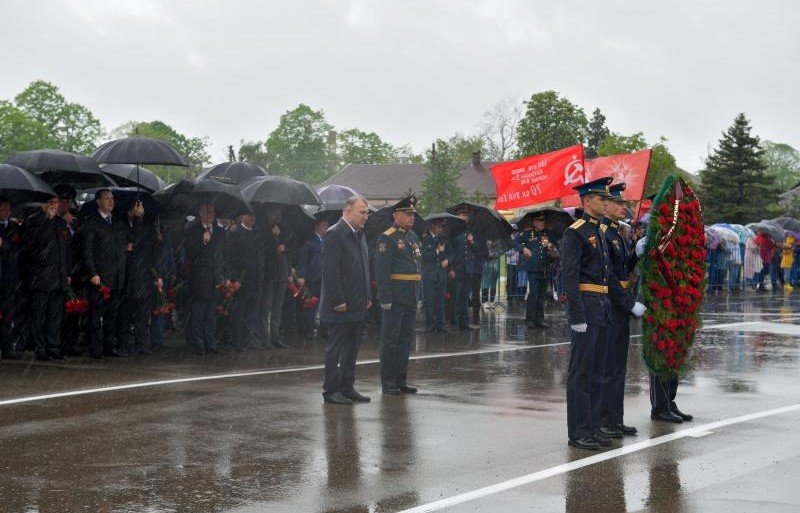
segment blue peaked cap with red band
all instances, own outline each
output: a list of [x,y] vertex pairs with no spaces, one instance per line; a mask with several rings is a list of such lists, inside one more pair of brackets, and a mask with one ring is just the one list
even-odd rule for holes
[[613,177],[604,177],[573,187],[573,189],[577,191],[580,197],[583,197],[589,194],[598,194],[605,197],[611,197],[609,185],[613,182]]

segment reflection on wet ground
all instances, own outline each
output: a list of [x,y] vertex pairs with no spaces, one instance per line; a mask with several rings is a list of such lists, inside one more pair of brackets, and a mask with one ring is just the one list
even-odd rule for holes
[[[418,333],[410,377],[422,392],[416,397],[382,397],[379,393],[376,335],[369,333],[361,352],[357,386],[374,401],[352,407],[324,406],[321,399],[321,342],[299,341],[293,350],[230,354],[211,358],[184,354],[179,342],[159,357],[95,361],[75,357],[65,363],[4,361],[0,365],[0,511],[19,512],[249,512],[272,511],[383,512],[404,510],[576,461],[592,454],[567,448],[564,392],[569,353],[568,330],[559,307],[549,310],[550,331],[526,331],[521,308],[485,313],[480,331],[432,336]],[[640,511],[673,512],[708,511],[798,511],[800,495],[794,492],[800,472],[800,442],[794,433],[800,414],[797,410],[724,427],[707,434],[679,439],[567,471],[449,507],[445,511]],[[800,295],[751,295],[711,297],[704,306],[704,327],[699,336],[694,371],[683,382],[677,395],[682,409],[695,414],[697,425],[799,403]],[[638,355],[638,328],[634,327],[626,393],[626,422],[640,428],[640,436],[623,440],[627,446],[689,427],[650,422],[647,371]],[[8,399],[134,383],[146,386],[7,404]],[[222,379],[161,383],[154,382],[231,373]],[[247,371],[278,371],[237,376]]]

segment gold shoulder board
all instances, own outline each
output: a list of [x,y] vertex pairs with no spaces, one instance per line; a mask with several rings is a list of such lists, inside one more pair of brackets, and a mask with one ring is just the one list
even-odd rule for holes
[[383,235],[389,236],[395,233],[396,229],[395,227],[391,227],[382,233],[385,234]]
[[606,232],[608,228],[608,225],[604,224],[602,224],[600,225],[600,229],[602,232]]
[[577,219],[569,228],[572,229],[576,229],[580,228],[584,223],[585,225],[585,220],[581,219]]

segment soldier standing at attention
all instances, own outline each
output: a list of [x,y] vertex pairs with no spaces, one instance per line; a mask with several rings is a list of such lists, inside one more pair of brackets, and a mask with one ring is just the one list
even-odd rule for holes
[[[575,187],[581,198],[584,215],[566,230],[562,239],[562,270],[567,300],[567,314],[572,333],[570,359],[567,386],[567,408],[569,445],[580,449],[597,450],[601,445],[610,446],[613,440],[600,432],[600,409],[603,391],[601,387],[602,367],[608,344],[608,329],[611,307],[609,292],[610,259],[605,237],[599,228],[600,218],[605,214],[608,204],[610,177],[604,177]],[[644,305],[636,305],[637,316],[643,314]],[[613,295],[617,289],[611,289]]]
[[558,252],[552,237],[546,228],[546,220],[543,212],[533,214],[533,229],[521,232],[517,246],[521,253],[520,264],[527,272],[529,287],[526,306],[526,323],[528,328],[535,329],[545,329],[549,327],[544,322],[544,300],[547,292],[548,278],[548,272],[551,262],[558,258]]
[[626,202],[622,194],[625,188],[625,182],[610,186],[609,204],[605,216],[601,221],[600,228],[606,239],[610,259],[611,271],[609,287],[619,287],[618,293],[612,295],[612,304],[611,317],[608,332],[608,349],[603,367],[604,395],[601,412],[600,429],[601,433],[612,438],[620,438],[624,435],[632,436],[637,434],[636,428],[623,424],[625,378],[630,334],[630,318],[632,309],[636,302],[631,290],[630,276],[632,269],[632,260],[633,252],[627,239],[619,233],[619,222],[627,216]]
[[413,195],[403,199],[393,206],[393,214],[394,224],[378,237],[375,255],[375,275],[377,283],[377,297],[382,310],[381,343],[380,352],[382,392],[389,395],[414,394],[418,389],[407,384],[407,370],[410,348],[414,334],[414,325],[419,294],[418,287],[421,280],[421,252],[418,238],[412,230],[417,199]]
[[445,296],[449,269],[449,242],[444,234],[446,221],[442,219],[431,221],[429,231],[424,234],[422,240],[422,265],[425,319],[426,327],[425,331],[447,333],[444,323]]

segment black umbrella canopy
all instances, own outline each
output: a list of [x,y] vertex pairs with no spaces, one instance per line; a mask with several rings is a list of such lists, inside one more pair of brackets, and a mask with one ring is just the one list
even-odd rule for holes
[[[392,206],[388,206],[380,209],[370,215],[365,225],[364,231],[370,245],[375,241],[380,233],[391,227],[394,223]],[[412,229],[420,238],[426,229],[426,222],[416,211],[414,214],[415,219],[414,224]]]
[[282,220],[279,224],[281,230],[280,239],[288,248],[290,252],[294,252],[300,249],[314,234],[314,227],[316,223],[315,217],[305,210],[302,206],[271,203],[260,203],[253,206],[257,220],[257,226],[264,227],[268,225],[269,210],[272,208],[280,208]]
[[114,185],[101,171],[95,160],[91,157],[54,149],[44,149],[15,153],[6,158],[5,162],[25,169],[40,176],[43,180],[52,185],[60,183],[67,183],[78,189],[108,186]]
[[485,206],[469,202],[464,202],[455,205],[447,209],[448,213],[455,214],[465,208],[469,210],[469,227],[476,235],[487,240],[498,240],[503,241],[507,240],[513,229],[506,219],[496,211]]
[[322,202],[321,211],[342,210],[347,200],[355,196],[361,196],[358,192],[349,187],[341,185],[333,184],[321,187],[316,190],[317,193]]
[[792,232],[799,233],[800,231],[800,222],[794,218],[786,217],[779,217],[772,220],[772,223],[782,227],[784,229]]
[[39,177],[32,173],[24,169],[14,165],[8,164],[0,164],[0,198],[10,201],[14,206],[25,203],[38,202],[46,202],[56,196],[51,186]]
[[431,222],[438,220],[445,220],[446,224],[446,235],[453,237],[460,234],[466,230],[466,222],[459,217],[448,213],[434,213],[423,217],[426,222],[426,230],[429,227]]
[[245,162],[224,162],[207,169],[198,176],[198,180],[205,179],[215,179],[224,183],[236,185],[254,177],[264,177],[269,175],[265,169],[257,165]]
[[166,186],[166,182],[151,171],[143,167],[132,164],[104,164],[100,167],[104,174],[110,175],[110,178],[120,186],[127,187],[141,187],[151,192],[155,192],[162,189]]
[[185,180],[170,185],[153,195],[158,202],[171,210],[187,213],[196,214],[200,205],[207,203],[214,204],[217,217],[222,218],[234,218],[240,215],[253,212],[236,187],[213,180],[207,179],[196,182]]
[[252,203],[272,203],[288,205],[314,205],[318,206],[322,203],[319,197],[311,187],[303,182],[280,176],[269,176],[247,180],[240,184],[242,195],[246,200]]
[[557,237],[561,236],[566,228],[574,222],[569,213],[563,209],[558,207],[547,206],[545,207],[538,207],[530,210],[515,221],[519,229],[525,229],[532,226],[533,217],[537,214],[543,213],[547,224],[547,229]]
[[145,164],[189,167],[188,163],[178,151],[166,142],[158,139],[135,136],[110,141],[98,147],[91,156],[99,163],[114,164]]

